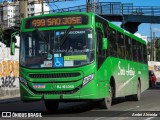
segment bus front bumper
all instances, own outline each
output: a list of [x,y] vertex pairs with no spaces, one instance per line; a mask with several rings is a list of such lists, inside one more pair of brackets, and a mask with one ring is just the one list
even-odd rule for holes
[[38,94],[37,94],[32,91],[26,86],[24,84],[20,83],[20,88],[21,100],[23,101],[27,101],[27,102],[31,101],[46,100],[50,100],[67,101],[72,101],[76,100],[74,101],[81,100],[89,100],[93,99],[93,100],[98,98],[99,99],[100,97],[98,93],[99,93],[99,89],[97,85],[96,86],[94,81],[93,81],[89,83],[83,87],[82,87],[78,90],[72,93],[62,93],[56,94],[52,93]]

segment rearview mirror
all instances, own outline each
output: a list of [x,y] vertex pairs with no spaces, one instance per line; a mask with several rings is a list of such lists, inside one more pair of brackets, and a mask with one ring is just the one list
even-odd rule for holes
[[107,50],[108,43],[108,39],[107,38],[103,38],[102,41],[102,48],[103,50]]
[[10,54],[13,55],[15,54],[15,43],[13,42],[11,42],[10,47]]
[[10,50],[10,54],[13,55],[15,54],[15,44],[17,41],[15,37],[18,33],[19,35],[19,31],[17,31],[13,33],[12,32],[11,37]]

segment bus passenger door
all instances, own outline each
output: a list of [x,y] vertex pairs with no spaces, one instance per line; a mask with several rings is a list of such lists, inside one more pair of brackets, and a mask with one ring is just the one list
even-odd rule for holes
[[97,69],[99,69],[101,67],[105,59],[105,52],[102,48],[102,44],[103,32],[102,34],[101,30],[98,29],[97,32],[97,64],[98,62]]
[[105,68],[104,64],[103,64],[106,58],[105,55],[106,57],[106,51],[102,49],[102,44],[103,34],[101,30],[99,29],[96,30],[97,36],[97,44],[96,48],[97,46],[96,52],[97,50],[97,76],[98,82],[100,85],[100,89],[99,93],[101,93],[98,95],[103,96],[105,96],[105,93],[107,93],[107,90],[106,92],[104,88],[106,80],[105,72]]

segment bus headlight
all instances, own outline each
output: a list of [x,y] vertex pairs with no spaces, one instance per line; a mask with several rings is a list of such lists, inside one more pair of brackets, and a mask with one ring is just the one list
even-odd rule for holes
[[26,86],[27,86],[27,83],[25,79],[21,77],[19,79],[22,84]]
[[93,81],[94,75],[95,74],[91,74],[91,75],[85,77],[83,82],[83,86],[90,82],[92,79]]

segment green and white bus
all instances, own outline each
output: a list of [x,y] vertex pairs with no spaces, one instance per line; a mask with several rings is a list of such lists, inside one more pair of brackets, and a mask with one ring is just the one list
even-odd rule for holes
[[35,16],[23,19],[21,24],[20,57],[20,90],[21,100],[27,102],[32,101],[43,100],[48,111],[53,111],[58,109],[59,102],[82,101],[91,101],[98,100],[100,106],[107,109],[111,107],[112,99],[118,97],[122,97],[131,98],[138,101],[142,92],[148,88],[148,76],[147,53],[146,42],[143,40],[124,30],[101,17],[93,13],[73,12],[66,13],[58,13]]

